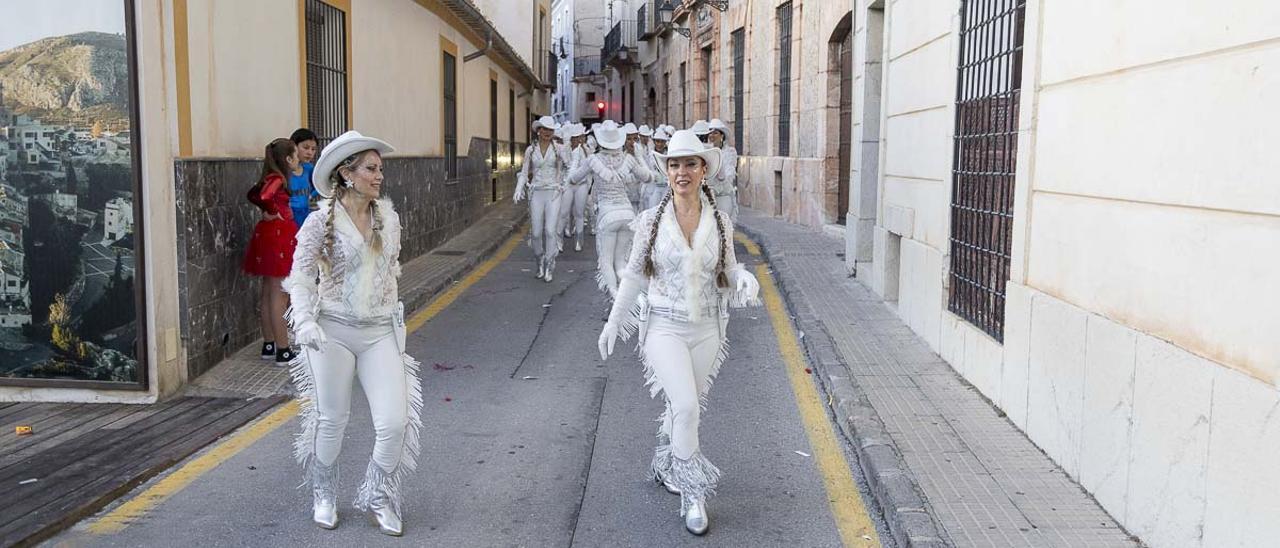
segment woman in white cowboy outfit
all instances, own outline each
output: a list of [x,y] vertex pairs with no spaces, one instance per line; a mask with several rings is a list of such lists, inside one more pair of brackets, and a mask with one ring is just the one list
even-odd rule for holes
[[[643,158],[644,153],[638,149],[639,134],[638,129],[633,123],[628,122],[621,127],[626,139],[622,152],[633,156],[640,165],[648,167]],[[636,177],[628,181],[627,186],[628,196],[634,209],[639,212],[642,208],[642,185],[649,180]]]
[[567,147],[553,143],[554,134],[558,126],[550,116],[544,116],[534,122],[532,126],[537,133],[538,141],[528,147],[525,153],[523,166],[517,176],[517,184],[513,198],[518,203],[528,194],[531,211],[530,245],[538,259],[537,277],[552,282],[556,258],[561,245],[558,233],[560,198],[564,191],[565,174],[569,172],[569,160]]
[[622,276],[622,282],[598,342],[602,360],[611,354],[616,340],[639,332],[639,349],[652,395],[665,394],[666,410],[660,419],[659,440],[651,467],[654,478],[672,492],[681,494],[681,513],[688,531],[703,535],[710,525],[705,502],[712,495],[721,473],[700,451],[698,431],[701,413],[711,385],[727,353],[726,331],[729,308],[758,304],[759,282],[736,259],[733,248],[733,226],[725,214],[715,210],[713,193],[703,183],[719,166],[721,150],[704,147],[692,131],[678,131],[672,138],[668,154],[656,154],[672,188],[661,204],[640,214],[631,225],[637,236]]
[[632,239],[630,224],[636,213],[627,192],[627,185],[637,179],[647,180],[651,175],[648,168],[636,161],[635,157],[623,151],[626,139],[622,130],[613,121],[605,121],[595,133],[600,151],[575,168],[571,179],[577,181],[584,177],[594,177],[592,191],[596,200],[597,281],[601,290],[612,296],[617,292],[619,280],[617,273],[625,266]]
[[712,119],[708,124],[708,130],[707,140],[708,144],[721,150],[722,159],[721,166],[718,172],[709,178],[709,183],[716,196],[716,203],[719,210],[728,213],[731,219],[735,221],[738,214],[737,191],[737,165],[738,153],[734,147],[727,144],[728,126],[719,119]]
[[647,209],[657,206],[669,189],[666,178],[662,171],[656,156],[652,152],[666,153],[670,135],[663,126],[652,134],[652,148],[651,153],[647,155],[646,162],[653,174],[650,182],[648,191],[644,197],[643,209]]
[[[585,177],[573,181],[570,172],[566,172],[566,192],[561,196],[560,232],[567,237],[574,237],[574,250],[581,252],[590,179]],[[585,145],[585,128],[579,124],[567,124],[564,129],[564,136],[569,142],[569,159],[570,171],[587,160],[588,155]]]
[[313,170],[313,186],[325,199],[299,230],[291,273],[282,284],[293,302],[287,316],[301,350],[292,363],[291,376],[300,395],[302,431],[295,441],[295,455],[305,470],[305,482],[313,487],[313,521],[327,530],[337,526],[338,459],[348,418],[353,381],[358,378],[369,404],[376,436],[372,457],[354,503],[359,510],[372,511],[383,533],[398,536],[402,533],[401,486],[405,477],[417,467],[423,401],[417,362],[405,352],[403,310],[397,299],[401,224],[389,199],[379,198],[383,180],[382,155],[394,150],[388,143],[349,130],[325,147]]

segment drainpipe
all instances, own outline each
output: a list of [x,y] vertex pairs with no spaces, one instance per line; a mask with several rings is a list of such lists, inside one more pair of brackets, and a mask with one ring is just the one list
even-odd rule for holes
[[464,64],[480,57],[485,55],[492,47],[493,42],[492,33],[486,32],[486,42],[485,47],[463,57]]

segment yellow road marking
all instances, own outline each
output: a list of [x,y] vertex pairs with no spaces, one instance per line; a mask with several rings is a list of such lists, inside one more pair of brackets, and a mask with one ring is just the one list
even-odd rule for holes
[[862,502],[846,460],[810,374],[805,372],[806,360],[802,352],[790,321],[790,317],[766,264],[756,266],[756,272],[787,374],[819,469],[826,489],[831,510],[844,545],[848,547],[880,546],[876,529]]
[[89,526],[89,531],[94,534],[112,534],[120,532],[155,506],[183,489],[205,473],[241,451],[295,416],[298,410],[298,402],[289,401],[264,418],[242,430],[207,453],[191,461],[175,472],[167,476],[135,498],[125,503]]
[[751,255],[756,256],[761,256],[762,254],[760,247],[753,241],[749,239],[741,232],[735,232],[735,240],[742,244]]
[[522,227],[489,258],[476,268],[461,281],[436,298],[424,309],[411,317],[407,323],[407,331],[413,332],[450,305],[468,288],[488,274],[495,267],[506,259],[517,248],[527,231],[527,227]]
[[[290,401],[248,427],[240,430],[205,454],[187,463],[143,492],[87,526],[89,533],[97,535],[106,535],[118,533],[145,515],[161,503],[182,490],[207,472],[217,467],[291,419],[297,414],[299,407],[297,401]],[[407,332],[411,333],[417,330],[458,298],[462,292],[473,285],[509,256],[519,244],[527,230],[522,228],[498,249],[493,256],[471,272],[460,282],[436,298],[406,323]]]

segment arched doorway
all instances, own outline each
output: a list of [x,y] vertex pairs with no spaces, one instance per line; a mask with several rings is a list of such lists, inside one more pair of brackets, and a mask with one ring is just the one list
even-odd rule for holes
[[850,186],[853,136],[853,50],[852,11],[843,17],[834,30],[830,39],[830,53],[829,78],[838,79],[838,85],[831,88],[833,94],[838,94],[838,105],[828,117],[829,125],[829,142],[836,146],[838,150],[833,151],[838,165],[837,185],[834,193],[828,193],[828,215],[838,224],[845,226],[850,203]]

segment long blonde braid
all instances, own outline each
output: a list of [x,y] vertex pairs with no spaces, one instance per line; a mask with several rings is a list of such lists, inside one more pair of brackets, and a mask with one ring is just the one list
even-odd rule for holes
[[655,245],[658,233],[658,228],[663,214],[672,197],[672,191],[668,190],[658,206],[658,209],[651,227],[651,232],[649,237],[649,241],[644,260],[643,272],[646,277],[651,278],[655,275],[655,268],[653,264],[652,257],[653,249]]
[[720,251],[716,269],[716,279],[717,287],[722,288],[729,288],[729,283],[725,269],[725,264],[727,252],[727,244],[726,233],[723,226],[721,217],[716,209],[716,202],[713,191],[704,182],[700,187],[704,194],[709,199],[710,205],[713,209],[712,214],[715,219],[720,243]]

